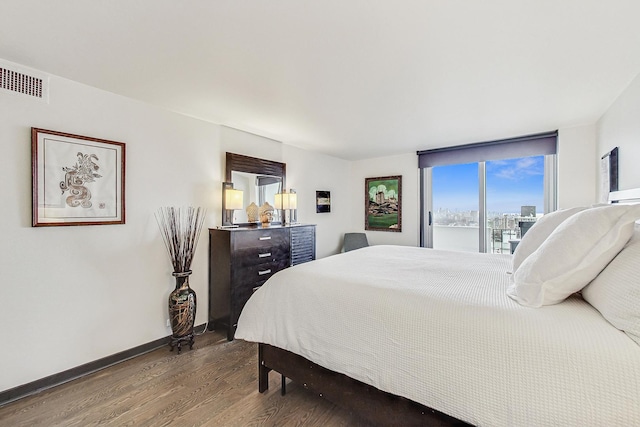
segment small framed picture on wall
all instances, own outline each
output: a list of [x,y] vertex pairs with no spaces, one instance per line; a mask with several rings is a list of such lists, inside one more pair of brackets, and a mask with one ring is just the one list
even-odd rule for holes
[[331,204],[330,191],[316,191],[316,213],[329,213],[331,210]]

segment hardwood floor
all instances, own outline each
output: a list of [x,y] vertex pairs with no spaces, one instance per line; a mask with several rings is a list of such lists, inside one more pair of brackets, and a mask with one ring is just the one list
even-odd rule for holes
[[310,392],[297,384],[288,382],[286,396],[280,396],[280,376],[271,372],[269,390],[263,394],[257,392],[257,345],[237,340],[229,343],[223,333],[209,332],[196,337],[195,349],[170,352],[168,346],[137,357],[84,377],[0,407],[0,426],[85,426],[106,425],[131,426],[367,426],[364,421]]

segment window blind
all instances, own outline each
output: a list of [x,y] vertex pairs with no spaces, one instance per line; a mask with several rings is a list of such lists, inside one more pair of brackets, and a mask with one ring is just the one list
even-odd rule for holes
[[419,168],[457,164],[461,164],[541,155],[556,154],[557,150],[557,129],[556,131],[518,137],[499,140],[426,150],[417,152],[419,159]]

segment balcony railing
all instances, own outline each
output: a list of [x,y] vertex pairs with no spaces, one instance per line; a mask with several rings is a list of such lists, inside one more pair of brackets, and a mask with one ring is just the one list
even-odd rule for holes
[[[478,252],[478,236],[479,230],[478,226],[450,226],[434,225],[433,244],[434,248],[452,250]],[[487,241],[489,245],[486,252],[495,253],[510,253],[510,240],[512,240],[520,238],[520,229],[487,228]]]

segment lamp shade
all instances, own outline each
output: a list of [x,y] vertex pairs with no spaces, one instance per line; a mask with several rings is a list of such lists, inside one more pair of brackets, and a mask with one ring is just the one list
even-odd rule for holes
[[288,202],[288,209],[297,209],[297,194],[295,193],[289,193],[287,194]]
[[229,189],[229,188],[225,190],[225,208],[228,210],[236,210],[243,209],[243,191],[241,190]]
[[275,196],[275,206],[279,209],[289,210],[290,209],[297,209],[297,193],[289,193],[285,192],[283,193],[277,193]]

